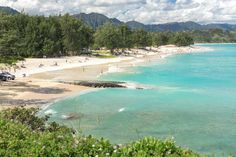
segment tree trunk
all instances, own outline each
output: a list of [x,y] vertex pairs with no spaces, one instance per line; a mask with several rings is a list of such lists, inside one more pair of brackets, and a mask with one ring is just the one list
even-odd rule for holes
[[114,49],[112,49],[110,51],[112,55],[114,53]]

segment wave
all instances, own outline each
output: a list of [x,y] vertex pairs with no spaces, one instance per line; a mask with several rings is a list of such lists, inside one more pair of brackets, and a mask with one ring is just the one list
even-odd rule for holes
[[157,88],[151,85],[147,85],[131,82],[125,82],[127,83],[123,83],[122,85],[129,89],[154,89]]
[[62,115],[62,117],[61,115],[62,119],[68,119],[70,117],[67,115]]
[[56,111],[52,109],[48,109],[50,110],[46,110],[44,113],[44,114],[49,115],[57,114],[57,111]]
[[126,111],[125,110],[125,108],[121,108],[117,111],[120,112]]
[[124,72],[125,70],[117,66],[109,66],[107,73],[113,73],[120,72]]
[[169,91],[178,92],[188,92],[201,93],[204,92],[200,89],[192,88],[190,88],[177,87],[171,86],[173,87],[169,86],[160,86],[156,89]]

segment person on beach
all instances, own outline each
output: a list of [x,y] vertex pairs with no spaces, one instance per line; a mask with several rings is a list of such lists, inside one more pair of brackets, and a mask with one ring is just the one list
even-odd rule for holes
[[44,66],[41,62],[41,64],[39,64],[39,68],[43,67]]
[[23,62],[20,67],[22,68],[26,68],[26,67]]

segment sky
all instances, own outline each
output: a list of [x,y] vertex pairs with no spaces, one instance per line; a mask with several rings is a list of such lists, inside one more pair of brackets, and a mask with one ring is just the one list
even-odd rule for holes
[[23,11],[31,15],[53,15],[69,13],[72,14],[98,12],[96,13],[101,13],[111,18],[116,18],[122,21],[129,21],[133,20],[141,22],[147,24],[155,24],[172,22],[176,22],[193,21],[204,24],[209,23],[231,23],[236,24],[236,0],[0,0],[0,6],[8,6],[13,8],[19,11]]

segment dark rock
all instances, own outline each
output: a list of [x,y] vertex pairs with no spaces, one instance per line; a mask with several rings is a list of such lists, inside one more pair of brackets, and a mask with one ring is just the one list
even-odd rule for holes
[[107,81],[76,81],[72,82],[60,81],[60,83],[70,84],[83,86],[97,88],[128,88],[124,85],[121,85],[125,83],[123,82]]

